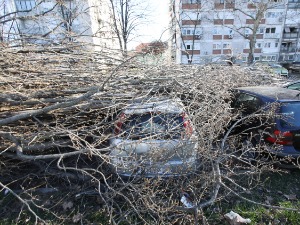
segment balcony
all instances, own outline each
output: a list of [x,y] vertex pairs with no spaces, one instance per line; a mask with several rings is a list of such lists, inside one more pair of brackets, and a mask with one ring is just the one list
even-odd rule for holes
[[201,25],[201,20],[182,20],[182,25]]
[[201,9],[201,4],[193,3],[191,4],[185,3],[182,4],[182,9],[186,9],[187,10],[192,9],[190,10],[197,9]]
[[284,33],[283,36],[284,39],[297,39],[298,35],[298,33]]
[[220,35],[213,35],[213,40],[222,40],[222,37],[224,36]]
[[250,2],[247,6],[248,9],[255,9],[256,7],[256,5],[251,3]]
[[187,51],[182,51],[182,54],[185,55],[200,55],[200,50],[185,50]]
[[295,47],[281,47],[280,50],[280,52],[285,53],[287,53],[292,52],[290,53],[296,52],[297,48]]
[[223,25],[223,19],[214,19],[214,25]]
[[203,35],[183,35],[182,38],[184,40],[200,40],[202,36]]
[[224,24],[228,24],[233,25],[234,23],[234,19],[224,19]]
[[[260,48],[256,48],[255,50],[254,48],[254,53],[262,53],[262,49]],[[250,51],[250,49],[243,49],[243,53],[249,53]]]
[[233,25],[234,23],[234,19],[214,19],[214,25],[221,25],[225,24],[226,25]]
[[235,2],[233,1],[228,2],[230,1],[223,3],[215,3],[214,6],[215,9],[233,9],[235,6]]
[[292,0],[294,1],[289,1],[288,5],[288,9],[293,9],[300,8],[300,1],[298,0]]
[[280,33],[265,33],[264,35],[264,39],[265,38],[271,39],[280,38]]
[[230,49],[223,49],[223,54],[231,54],[232,52],[232,50]]
[[222,54],[222,50],[220,49],[214,49],[213,52],[213,54]]
[[256,39],[263,39],[263,34],[256,34]]
[[[252,19],[246,19],[246,24],[254,24],[255,21]],[[265,24],[266,20],[267,19],[261,19],[260,24]]]

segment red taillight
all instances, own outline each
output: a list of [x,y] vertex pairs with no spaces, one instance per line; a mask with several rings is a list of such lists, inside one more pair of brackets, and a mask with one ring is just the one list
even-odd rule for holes
[[267,141],[271,143],[283,145],[293,145],[293,134],[289,131],[282,132],[278,130],[275,130],[272,135],[266,138]]
[[186,135],[191,136],[193,132],[193,129],[191,124],[190,121],[185,113],[184,112],[182,116],[183,120],[183,125],[185,129]]
[[114,131],[115,135],[118,135],[122,130],[122,126],[125,119],[125,113],[121,113],[119,117],[115,124],[115,128]]

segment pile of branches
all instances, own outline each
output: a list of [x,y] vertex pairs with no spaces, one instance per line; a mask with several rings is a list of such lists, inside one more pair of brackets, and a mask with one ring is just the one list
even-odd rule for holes
[[[36,221],[43,220],[34,208],[45,211],[63,219],[53,208],[70,197],[81,196],[92,192],[99,201],[98,207],[106,211],[111,222],[117,223],[125,220],[154,221],[159,224],[163,221],[174,222],[180,220],[187,222],[195,221],[195,215],[200,209],[217,201],[222,182],[219,164],[229,164],[229,159],[215,144],[214,140],[224,133],[224,129],[235,116],[230,109],[231,88],[262,84],[271,85],[272,77],[263,70],[252,71],[240,66],[206,65],[185,66],[175,65],[147,65],[139,63],[139,55],[123,60],[105,52],[64,51],[50,50],[44,51],[1,49],[0,70],[0,104],[0,187],[16,197],[33,214]],[[141,179],[133,181],[125,181],[111,170],[108,155],[110,149],[109,144],[116,115],[135,98],[163,95],[172,98],[181,98],[191,117],[199,138],[198,154],[203,156],[202,162],[205,168],[192,176],[179,179]],[[40,190],[45,191],[45,187],[49,191],[67,191],[69,194],[51,203],[34,198],[34,192]],[[179,200],[183,192],[189,192],[197,204],[193,209],[186,209]],[[16,210],[21,211],[22,207],[13,209],[6,205],[3,214]],[[231,169],[224,177],[235,173]],[[229,184],[224,190],[232,191]],[[256,171],[261,171],[261,168],[254,167]],[[84,220],[83,212],[79,219]],[[68,205],[63,205],[64,209],[68,209]],[[231,185],[236,185],[233,181]]]

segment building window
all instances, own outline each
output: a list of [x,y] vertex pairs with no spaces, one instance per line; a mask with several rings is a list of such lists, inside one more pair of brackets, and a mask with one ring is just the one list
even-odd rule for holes
[[249,36],[252,32],[252,30],[248,28],[245,28],[244,33],[245,31],[245,37],[249,37]]
[[187,44],[186,47],[187,50],[190,50],[191,49],[191,45],[189,44]]
[[264,28],[259,28],[258,31],[259,34],[263,34],[264,32]]
[[259,56],[255,56],[254,59],[254,61],[260,61],[260,57]]
[[224,0],[220,0],[220,4],[224,4],[225,1]]
[[262,43],[258,43],[260,42],[256,43],[256,48],[262,48]]
[[276,32],[276,28],[274,27],[270,28],[266,28],[266,33],[275,33]]
[[276,61],[276,56],[272,55],[268,56],[261,56],[261,61]]
[[213,49],[216,50],[217,49],[221,49],[221,44],[220,43],[217,43],[213,44]]
[[292,55],[285,55],[284,58],[284,60],[293,60],[294,58],[294,56]]
[[271,47],[271,43],[270,42],[266,42],[264,45],[264,48],[270,48]]
[[267,12],[266,14],[266,18],[280,18],[278,17],[283,16],[283,13],[281,12]]
[[223,43],[223,49],[230,49],[230,44],[228,43]]
[[22,11],[26,10],[30,10],[34,8],[36,5],[35,0],[18,0],[14,3],[16,3],[17,10]]
[[278,42],[275,43],[275,48],[279,47],[278,46]]
[[201,0],[184,0],[183,3],[186,4],[190,4],[201,3]]
[[213,35],[218,35],[223,33],[219,30],[221,29],[215,28],[213,30]]
[[195,32],[195,35],[199,35],[203,32],[200,31],[202,30],[198,28],[199,29],[195,28],[197,29],[193,28],[183,28],[182,31],[182,35],[194,35]]

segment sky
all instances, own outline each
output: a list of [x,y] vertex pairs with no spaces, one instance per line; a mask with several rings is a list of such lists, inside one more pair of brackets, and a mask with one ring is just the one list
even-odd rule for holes
[[162,41],[164,41],[168,39],[168,32],[163,33],[167,28],[168,27],[169,19],[168,6],[169,0],[149,0],[149,5],[150,5],[149,9],[151,10],[151,16],[147,24],[143,25],[139,28],[139,34],[141,34],[141,36],[136,38],[135,40],[129,43],[129,49],[133,49],[138,45],[141,43],[145,43],[160,39],[162,36]]

